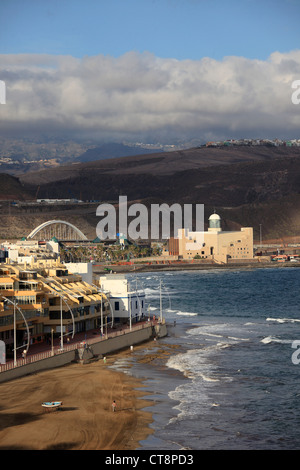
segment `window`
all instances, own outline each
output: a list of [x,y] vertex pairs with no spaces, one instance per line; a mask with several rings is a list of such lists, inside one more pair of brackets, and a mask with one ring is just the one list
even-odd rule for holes
[[13,289],[13,285],[12,283],[10,284],[1,284],[0,286],[0,290],[11,290]]
[[119,301],[115,301],[115,310],[119,311],[120,308]]
[[17,303],[22,304],[32,304],[36,303],[36,297],[32,296],[15,296],[14,299],[15,299]]

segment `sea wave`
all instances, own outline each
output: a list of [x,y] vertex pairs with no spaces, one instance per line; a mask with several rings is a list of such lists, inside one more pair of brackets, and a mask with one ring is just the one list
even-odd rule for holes
[[[202,327],[198,327],[187,330],[187,333],[194,336],[196,335],[200,335],[205,337],[218,338],[224,339],[225,341],[232,340],[236,342],[245,341],[249,341],[249,338],[244,338],[236,336],[229,336],[229,335],[225,333],[218,333],[207,331],[209,329],[210,331],[211,327],[211,326],[204,327],[200,326]],[[226,326],[226,331],[227,329],[227,324]],[[219,324],[218,329],[220,326]]]
[[286,318],[275,318],[269,317],[265,320],[267,321],[271,321],[281,323],[293,323],[300,322],[300,319]]
[[181,371],[186,377],[193,378],[199,377],[206,381],[218,381],[221,379],[214,374],[215,368],[211,363],[209,357],[214,354],[218,351],[233,346],[227,342],[218,342],[199,349],[191,349],[186,352],[170,357],[166,364],[169,367]]
[[186,316],[196,316],[199,314],[191,312],[185,312],[179,311],[178,310],[177,315]]
[[276,343],[284,344],[288,344],[292,343],[292,340],[286,340],[274,337],[275,336],[267,336],[261,340],[261,343],[265,344]]

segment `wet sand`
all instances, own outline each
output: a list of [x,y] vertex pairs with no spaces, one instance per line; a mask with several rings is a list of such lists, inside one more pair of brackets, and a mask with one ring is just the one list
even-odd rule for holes
[[[143,394],[141,390],[142,382],[121,372],[117,372],[107,367],[127,352],[120,353],[107,357],[106,364],[101,360],[86,364],[73,364],[64,367],[42,372],[5,383],[0,384],[0,450],[131,450],[139,448],[139,442],[153,432],[149,426],[152,421],[152,412],[142,410],[152,404],[149,400],[142,399]],[[40,405],[45,401],[62,401],[63,405],[60,410],[48,412]],[[115,399],[117,406],[117,412],[112,412],[112,403]]]

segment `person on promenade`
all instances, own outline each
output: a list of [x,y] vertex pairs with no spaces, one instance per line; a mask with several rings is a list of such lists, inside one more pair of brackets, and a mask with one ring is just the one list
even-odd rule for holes
[[22,357],[24,360],[26,364],[26,358],[27,350],[24,350],[22,353]]
[[112,404],[112,411],[115,412],[116,410],[116,404],[115,399]]

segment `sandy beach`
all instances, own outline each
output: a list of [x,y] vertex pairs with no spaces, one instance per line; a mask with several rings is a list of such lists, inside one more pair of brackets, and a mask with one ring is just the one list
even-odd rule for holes
[[[139,448],[139,441],[144,439],[152,432],[149,425],[152,421],[151,413],[142,410],[152,403],[148,400],[141,399],[143,392],[135,389],[142,386],[142,382],[124,373],[111,370],[108,366],[113,364],[114,360],[129,353],[125,351],[107,357],[105,365],[102,359],[88,364],[73,364],[64,367],[42,372],[5,383],[0,385],[0,450],[133,450]],[[57,400],[64,402],[60,410],[48,412],[42,408],[41,402]],[[112,411],[112,403],[115,399],[117,407],[116,413]]]

